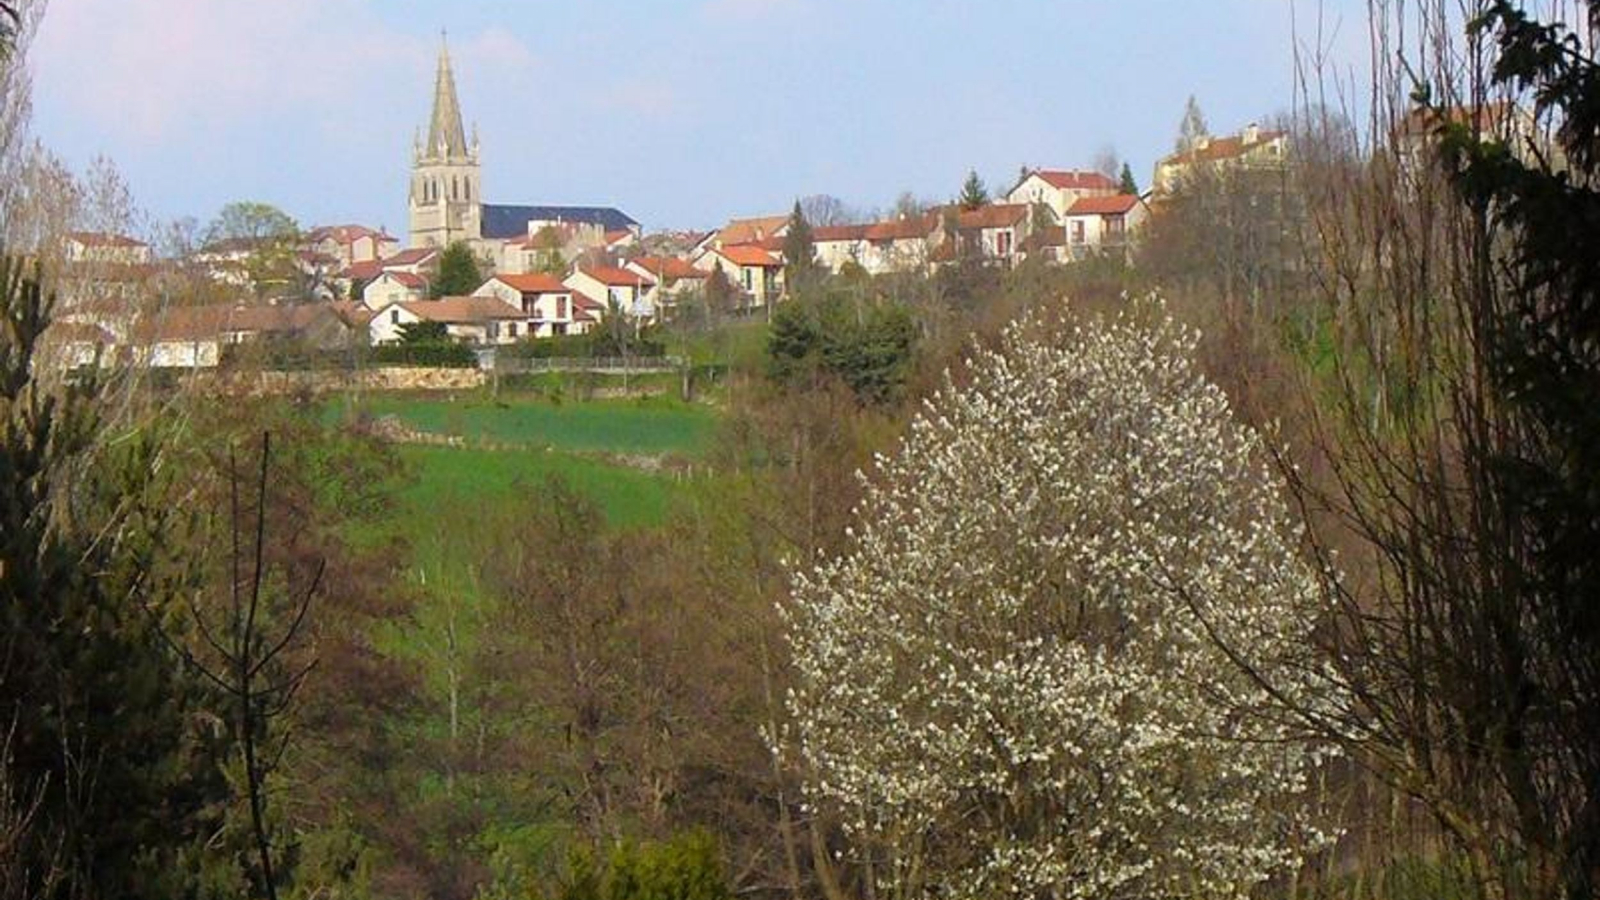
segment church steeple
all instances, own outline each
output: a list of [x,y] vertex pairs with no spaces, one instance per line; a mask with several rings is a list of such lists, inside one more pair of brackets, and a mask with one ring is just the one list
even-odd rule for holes
[[469,153],[447,47],[442,33],[436,80],[435,94],[427,141],[424,150],[425,155],[447,159],[465,159]]
[[441,246],[457,240],[476,242],[481,239],[481,202],[479,152],[475,133],[471,145],[467,140],[447,48],[441,35],[433,105],[425,143],[414,139],[412,175],[409,196],[411,246]]

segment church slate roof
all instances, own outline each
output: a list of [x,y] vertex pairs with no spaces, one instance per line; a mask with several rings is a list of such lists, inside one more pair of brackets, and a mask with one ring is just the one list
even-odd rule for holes
[[483,204],[481,210],[481,233],[484,238],[503,239],[522,236],[527,233],[528,223],[534,221],[597,224],[607,231],[631,229],[638,226],[638,222],[619,210],[608,207],[562,206],[538,206]]

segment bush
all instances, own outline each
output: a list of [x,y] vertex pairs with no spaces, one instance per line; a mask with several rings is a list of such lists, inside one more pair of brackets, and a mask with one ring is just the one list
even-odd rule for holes
[[622,843],[613,849],[602,867],[596,865],[592,854],[581,850],[573,855],[567,876],[551,896],[551,900],[730,900],[732,893],[722,869],[715,839],[699,831],[678,836],[666,842]]
[[385,344],[372,348],[370,362],[377,365],[390,365],[451,368],[472,368],[476,366],[476,356],[469,346],[447,341],[443,342],[422,342],[407,344]]

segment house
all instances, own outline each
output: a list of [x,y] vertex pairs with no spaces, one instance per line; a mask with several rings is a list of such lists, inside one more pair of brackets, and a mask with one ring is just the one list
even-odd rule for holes
[[1402,172],[1408,176],[1406,181],[1414,181],[1424,173],[1439,170],[1435,167],[1439,131],[1445,124],[1460,125],[1486,138],[1500,140],[1517,160],[1534,167],[1547,164],[1559,172],[1568,166],[1564,151],[1552,137],[1549,128],[1542,127],[1529,109],[1510,100],[1499,100],[1476,105],[1456,105],[1440,109],[1414,108],[1401,117],[1392,132],[1394,145]]
[[103,328],[89,323],[53,320],[42,334],[39,359],[46,368],[58,371],[105,365],[112,361],[116,345],[115,337]]
[[363,287],[361,298],[363,304],[370,310],[380,309],[393,303],[427,299],[429,288],[428,279],[421,275],[402,270],[388,271],[382,271]]
[[520,273],[566,271],[570,264],[587,252],[605,247],[605,233],[601,225],[588,223],[540,224],[535,232],[499,240],[485,240],[491,252],[495,271],[515,274]]
[[1070,259],[1081,259],[1093,254],[1112,253],[1127,255],[1132,237],[1149,217],[1149,208],[1138,195],[1118,194],[1110,196],[1085,197],[1077,201],[1067,212],[1065,219],[1065,239]]
[[812,229],[813,252],[817,263],[829,271],[838,273],[848,264],[861,265],[865,250],[865,236],[869,225],[836,225],[832,226],[817,226]]
[[153,252],[148,244],[125,235],[103,232],[78,231],[67,234],[64,245],[65,261],[70,264],[109,264],[119,266],[147,266],[153,262]]
[[1013,266],[1020,258],[1023,242],[1031,229],[1032,209],[1028,204],[988,204],[972,209],[946,207],[939,211],[941,227],[945,233],[942,245],[948,254],[941,262],[964,256]]
[[382,260],[380,267],[381,271],[392,272],[403,272],[415,275],[429,276],[436,270],[440,251],[429,247],[420,247],[400,251]]
[[1180,188],[1184,180],[1201,171],[1224,171],[1240,169],[1260,169],[1281,168],[1286,164],[1289,151],[1288,133],[1280,130],[1266,130],[1252,123],[1237,134],[1218,138],[1202,135],[1189,146],[1158,161],[1152,182],[1153,190],[1157,196],[1169,195]]
[[623,268],[653,280],[658,285],[654,298],[661,315],[670,316],[673,310],[685,295],[702,288],[708,275],[707,271],[696,268],[688,260],[667,256],[640,256],[626,262]]
[[1063,223],[1066,210],[1077,201],[1086,197],[1115,195],[1120,190],[1118,182],[1098,171],[1080,170],[1039,170],[1029,170],[1006,195],[1006,204],[1043,204],[1049,208],[1057,224]]
[[[525,337],[547,337],[581,333],[574,326],[582,309],[576,301],[578,296],[556,276],[545,273],[499,274],[489,279],[474,292],[474,296],[494,297],[523,312],[527,324],[523,330]],[[584,297],[585,304],[592,304],[596,302]],[[594,318],[584,312],[583,318]]]
[[874,275],[892,272],[925,271],[932,257],[932,251],[938,239],[938,216],[923,214],[886,221],[856,225],[820,226],[813,229],[813,248],[818,263],[836,273],[843,270],[847,265],[855,265]]
[[392,302],[377,310],[368,324],[370,341],[374,344],[399,343],[403,337],[406,326],[424,322],[436,322],[444,325],[447,335],[459,341],[476,344],[501,344],[512,343],[528,335],[528,315],[495,296],[454,296],[430,300]]
[[640,271],[607,266],[581,266],[563,281],[565,285],[604,304],[607,310],[615,309],[628,316],[645,321],[653,320],[656,316],[655,301],[656,280]]
[[383,231],[356,224],[313,227],[306,233],[303,249],[314,252],[334,261],[333,268],[346,269],[356,263],[378,261],[397,253],[400,249],[399,240]]
[[708,273],[714,269],[720,269],[729,282],[743,293],[746,308],[765,306],[780,299],[783,292],[783,261],[777,256],[755,244],[734,244],[708,248],[692,261],[694,266]]
[[225,303],[191,307],[171,307],[143,318],[135,328],[130,341],[134,362],[160,368],[209,368],[222,362],[227,348],[265,341],[295,341],[311,347],[331,349],[347,345],[351,328],[329,303],[316,303],[281,306],[248,305]]
[[775,215],[730,220],[724,227],[705,236],[693,248],[696,255],[708,249],[743,244],[751,244],[774,239],[780,239],[788,233],[789,215]]

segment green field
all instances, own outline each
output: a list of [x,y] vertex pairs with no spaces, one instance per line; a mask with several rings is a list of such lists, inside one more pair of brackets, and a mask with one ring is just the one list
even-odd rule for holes
[[412,524],[404,529],[418,536],[431,530],[427,523],[440,510],[482,510],[510,503],[519,495],[536,494],[549,476],[562,477],[579,491],[593,498],[613,524],[623,527],[659,522],[665,515],[674,491],[679,489],[670,476],[646,472],[568,453],[537,450],[491,450],[435,446],[407,445],[399,450],[414,478],[399,491],[401,512]]
[[695,456],[706,450],[716,427],[716,412],[708,407],[659,398],[557,403],[530,397],[517,397],[495,400],[480,396],[457,400],[411,396],[379,396],[364,400],[358,409],[372,416],[394,416],[413,430],[462,437],[470,443],[489,442],[580,453],[603,453]]

